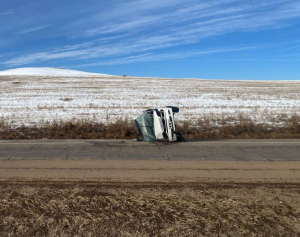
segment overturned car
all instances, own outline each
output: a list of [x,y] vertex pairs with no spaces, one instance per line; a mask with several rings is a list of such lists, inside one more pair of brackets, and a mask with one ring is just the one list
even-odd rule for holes
[[151,141],[161,141],[178,142],[185,141],[184,137],[178,132],[176,132],[175,127],[174,114],[179,112],[179,108],[172,106],[166,106],[165,108],[157,109],[150,109],[143,111],[143,114],[136,119],[135,123],[143,140],[148,142]]

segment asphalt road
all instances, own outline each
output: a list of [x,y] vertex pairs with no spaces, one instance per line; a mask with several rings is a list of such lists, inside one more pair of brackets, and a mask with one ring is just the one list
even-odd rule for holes
[[97,159],[128,160],[170,160],[174,161],[185,160],[195,160],[199,161],[203,160],[242,161],[300,161],[300,140],[231,140],[209,141],[191,141],[184,143],[166,143],[154,142],[150,143],[127,140],[28,140],[0,141],[0,160],[11,160],[52,159]]

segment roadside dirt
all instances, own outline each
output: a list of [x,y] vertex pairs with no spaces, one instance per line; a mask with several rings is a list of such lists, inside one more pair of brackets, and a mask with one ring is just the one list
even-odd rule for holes
[[144,161],[136,160],[128,161],[116,160],[0,160],[0,181],[4,182],[7,181],[21,182],[28,181],[51,181],[74,182],[90,182],[113,183],[163,183],[167,184],[178,183],[212,183],[216,182],[221,183],[282,183],[293,184],[300,183],[300,162],[260,162],[250,161],[246,162],[240,161]]

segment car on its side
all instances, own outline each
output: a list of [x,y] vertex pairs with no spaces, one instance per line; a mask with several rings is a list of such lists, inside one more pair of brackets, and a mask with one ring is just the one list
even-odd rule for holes
[[178,132],[176,130],[174,118],[174,114],[179,112],[179,108],[172,106],[168,106],[158,109],[150,109],[143,111],[143,114],[136,119],[135,123],[143,140],[146,141],[165,141],[174,142],[185,141],[184,137]]

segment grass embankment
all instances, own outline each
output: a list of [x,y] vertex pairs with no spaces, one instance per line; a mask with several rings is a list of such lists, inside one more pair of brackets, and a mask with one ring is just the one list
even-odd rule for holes
[[221,187],[167,187],[161,186],[149,187],[121,186],[117,187],[107,186],[37,185],[30,185],[0,184],[0,236],[7,236],[154,236],[300,236],[300,191],[298,187],[273,188]]
[[[14,127],[8,123],[0,122],[0,139],[41,139],[45,138],[52,139],[130,139],[139,137],[139,133],[133,121],[125,120],[119,120],[115,122],[107,124],[88,121],[56,122],[55,121],[42,126],[26,126]],[[213,121],[209,118],[204,120],[177,122],[176,130],[182,133],[186,139],[271,139],[294,138],[300,138],[300,116],[293,116],[281,122],[280,125],[260,124],[256,124],[250,119],[244,118],[244,117],[237,121],[232,122],[225,119],[218,121]]]

